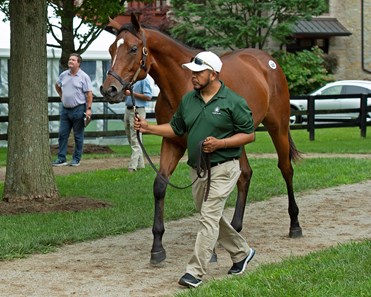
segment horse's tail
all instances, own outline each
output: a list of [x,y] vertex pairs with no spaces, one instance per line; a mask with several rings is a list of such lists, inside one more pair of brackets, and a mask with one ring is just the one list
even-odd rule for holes
[[290,130],[288,135],[289,139],[289,143],[290,149],[289,154],[290,160],[295,161],[293,162],[299,161],[302,157],[301,152],[297,149],[293,139],[291,135]]

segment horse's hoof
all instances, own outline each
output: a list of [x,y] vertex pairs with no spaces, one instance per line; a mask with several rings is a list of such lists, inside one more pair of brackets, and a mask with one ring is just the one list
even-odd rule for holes
[[217,254],[215,253],[213,253],[209,262],[212,263],[216,263],[217,261]]
[[150,263],[153,265],[157,265],[166,259],[166,251],[164,250],[162,250],[158,252],[151,252],[151,256]]
[[302,228],[300,227],[293,227],[295,228],[290,228],[289,235],[290,238],[296,238],[301,237],[303,236],[302,232]]

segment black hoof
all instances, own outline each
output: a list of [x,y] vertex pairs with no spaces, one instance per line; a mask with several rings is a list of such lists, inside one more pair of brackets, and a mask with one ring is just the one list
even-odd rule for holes
[[295,238],[302,237],[303,233],[302,235],[302,231],[301,227],[293,227],[295,228],[290,228],[289,235],[290,238]]
[[212,263],[216,263],[217,261],[217,254],[215,253],[213,253],[209,262]]
[[160,263],[166,259],[166,251],[164,250],[162,250],[158,252],[151,252],[151,257],[150,262],[152,265],[156,265]]

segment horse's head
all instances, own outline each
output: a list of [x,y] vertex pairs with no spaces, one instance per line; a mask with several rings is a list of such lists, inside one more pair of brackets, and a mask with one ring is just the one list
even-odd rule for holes
[[131,14],[131,23],[120,26],[120,24],[112,20],[109,24],[117,34],[116,39],[109,49],[111,57],[111,66],[107,74],[107,78],[103,83],[100,89],[102,95],[111,103],[119,103],[125,99],[125,90],[129,89],[135,81],[145,78],[149,70],[149,64],[147,60],[148,51],[147,53],[145,34],[134,14]]

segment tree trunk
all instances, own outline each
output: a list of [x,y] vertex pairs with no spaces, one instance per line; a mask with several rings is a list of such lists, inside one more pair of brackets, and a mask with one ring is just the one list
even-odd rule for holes
[[11,37],[9,95],[9,117],[7,163],[3,200],[10,202],[18,202],[28,200],[44,201],[59,198],[51,162],[48,128],[47,65],[46,42],[46,16],[47,10],[46,0],[10,0]]
[[70,54],[75,52],[74,36],[73,21],[75,14],[74,6],[72,1],[66,0],[62,2],[63,16],[61,19],[61,31],[62,35],[61,48],[62,49],[61,58],[60,62],[63,70],[66,70],[68,67],[68,61]]

